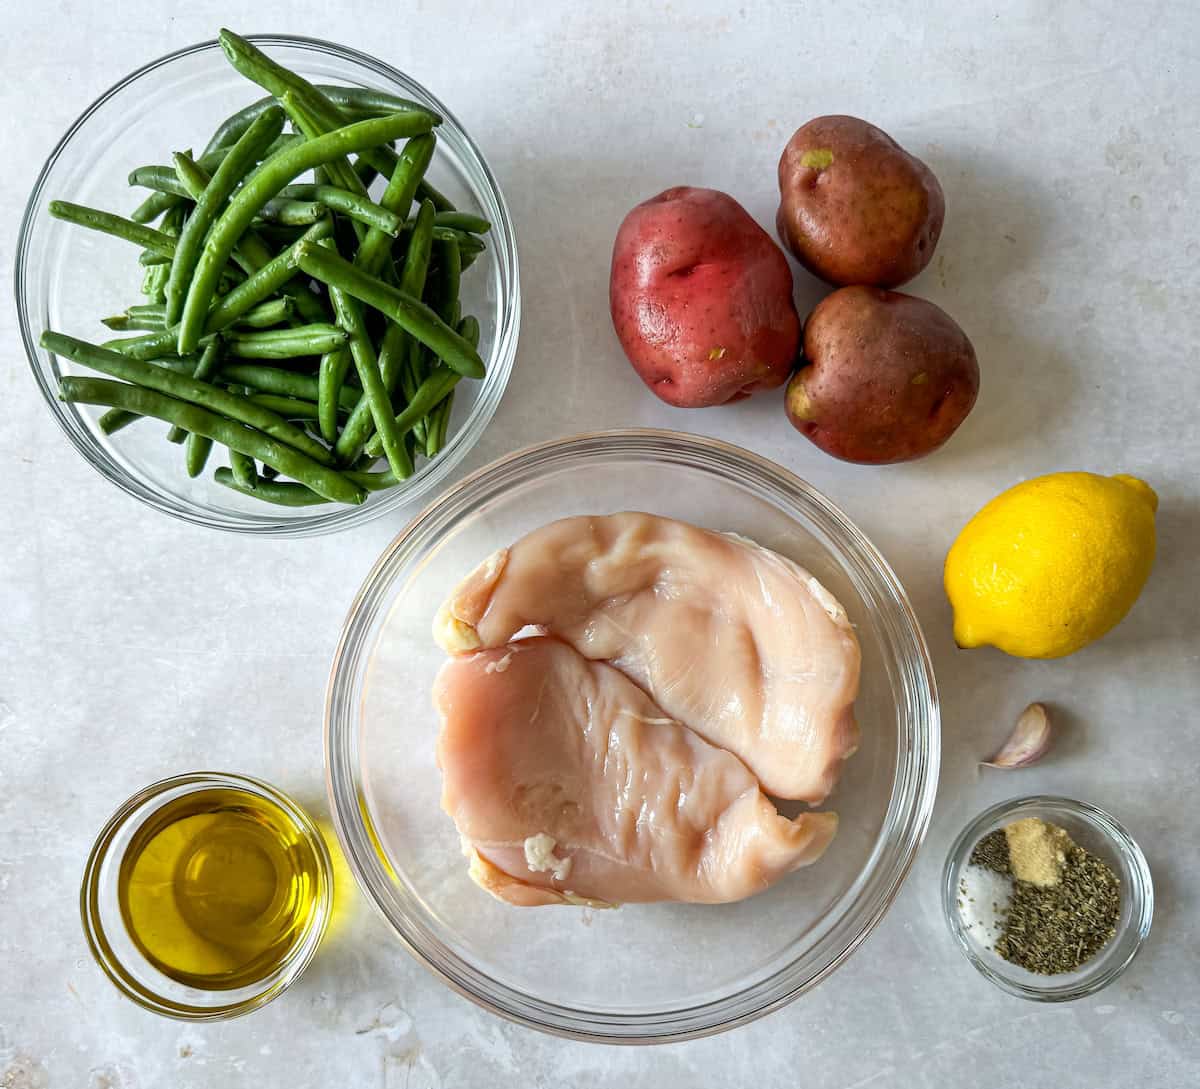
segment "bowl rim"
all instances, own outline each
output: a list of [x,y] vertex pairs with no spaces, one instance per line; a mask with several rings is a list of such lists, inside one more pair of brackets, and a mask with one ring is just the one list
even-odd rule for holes
[[[950,846],[942,872],[942,907],[944,919],[962,953],[983,976],[1003,991],[1027,1000],[1053,1003],[1071,1001],[1097,993],[1124,973],[1141,949],[1151,930],[1154,904],[1153,881],[1148,863],[1139,845],[1122,823],[1100,806],[1062,795],[1040,794],[1012,797],[988,807],[967,823]],[[1125,955],[1102,970],[1089,973],[1069,984],[1053,984],[1054,976],[1047,976],[1044,988],[1022,983],[997,970],[968,940],[956,906],[958,877],[975,845],[991,826],[1003,819],[1022,814],[1031,816],[1047,811],[1065,813],[1080,820],[1102,836],[1127,862],[1133,878],[1128,895],[1133,897],[1131,913],[1125,926],[1111,941],[1118,941],[1123,934],[1133,930],[1136,939]]]
[[[564,1038],[614,1044],[666,1043],[708,1036],[752,1021],[784,1006],[831,974],[868,936],[895,900],[929,828],[936,791],[940,758],[940,712],[931,658],[918,620],[899,579],[876,548],[835,504],[798,476],[758,454],[719,439],[664,429],[634,428],[581,433],[538,443],[502,456],[465,477],[426,506],[393,539],[373,565],[351,603],[334,655],[326,691],[325,718],[326,782],[334,828],[357,883],[413,956],[459,994],[508,1020]],[[830,947],[823,966],[809,972],[796,966],[813,951],[795,954],[784,966],[731,994],[659,1011],[630,1013],[572,1009],[494,980],[435,940],[426,947],[412,918],[398,919],[390,912],[383,882],[391,869],[358,786],[356,706],[352,692],[367,632],[380,606],[378,600],[424,536],[436,541],[455,517],[478,506],[479,495],[518,467],[532,471],[599,445],[610,458],[646,455],[657,445],[675,456],[658,460],[693,466],[707,460],[754,472],[767,492],[789,502],[806,501],[843,537],[840,544],[852,554],[855,549],[895,608],[895,620],[913,651],[910,661],[919,702],[912,714],[915,746],[898,748],[891,796],[878,839],[858,878],[826,914],[833,914],[855,889],[860,895],[869,878],[879,881],[870,898],[858,897],[818,933],[818,942]],[[885,836],[907,782],[902,842]],[[895,853],[882,877],[879,868],[885,848]],[[852,924],[852,932],[832,937],[839,928]]]
[[[255,777],[231,772],[198,771],[172,775],[148,784],[121,803],[101,828],[88,854],[80,884],[79,909],[86,943],[94,961],[122,995],[146,1010],[174,1020],[193,1022],[229,1020],[247,1015],[273,1001],[299,979],[313,959],[327,931],[333,913],[334,877],[331,855],[316,822],[298,802],[276,786]],[[181,791],[180,796],[217,787],[229,787],[265,797],[297,825],[315,855],[324,893],[314,902],[314,912],[303,937],[279,967],[256,984],[247,984],[242,991],[262,988],[235,1000],[207,1006],[189,1004],[155,992],[129,972],[112,946],[101,917],[101,872],[114,840],[132,816],[168,792]],[[157,809],[142,813],[141,823],[150,818]]]
[[42,352],[31,325],[26,298],[32,234],[43,204],[50,173],[83,127],[111,99],[143,77],[177,61],[204,53],[221,52],[220,42],[212,38],[170,52],[140,66],[96,97],[71,123],[42,164],[25,205],[18,232],[13,265],[13,290],[19,331],[29,366],[55,421],[77,451],[104,478],[152,508],[191,524],[261,537],[305,537],[334,532],[369,521],[417,501],[444,483],[479,440],[496,412],[514,368],[521,321],[521,298],[518,255],[512,216],[497,179],[478,145],[446,105],[414,77],[361,50],[313,37],[268,33],[245,36],[257,45],[293,47],[334,58],[375,73],[385,81],[424,98],[443,118],[443,124],[463,142],[499,215],[489,234],[497,240],[491,249],[507,291],[500,303],[500,320],[487,363],[487,373],[469,415],[437,458],[423,466],[406,484],[374,496],[360,506],[333,505],[328,509],[312,508],[311,513],[273,516],[267,503],[261,513],[216,512],[197,510],[166,489],[152,488],[98,451],[99,445],[87,429],[73,427],[39,361]]

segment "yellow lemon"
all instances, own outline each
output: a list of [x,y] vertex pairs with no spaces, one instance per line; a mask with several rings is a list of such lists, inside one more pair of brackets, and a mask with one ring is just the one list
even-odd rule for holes
[[993,645],[1012,655],[1028,658],[1054,658],[1068,655],[1104,635],[1123,618],[1135,602],[1151,570],[1155,554],[1157,494],[1143,481],[1125,474],[1107,477],[1085,472],[1062,472],[1035,478],[1004,491],[980,510],[965,526],[947,554],[943,583],[954,612],[954,638],[960,647]]

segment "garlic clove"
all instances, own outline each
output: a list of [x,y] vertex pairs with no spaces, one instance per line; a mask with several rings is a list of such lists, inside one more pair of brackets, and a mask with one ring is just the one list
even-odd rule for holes
[[1044,705],[1040,703],[1031,703],[1020,715],[1009,738],[997,753],[989,760],[980,762],[985,766],[1003,769],[1011,769],[1029,766],[1041,759],[1050,747],[1052,730],[1049,715]]

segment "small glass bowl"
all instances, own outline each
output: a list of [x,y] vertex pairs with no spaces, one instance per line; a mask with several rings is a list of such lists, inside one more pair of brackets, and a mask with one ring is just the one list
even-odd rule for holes
[[[353,603],[335,656],[326,705],[326,761],[335,825],[351,870],[411,953],[453,988],[489,1010],[542,1031],[602,1043],[657,1043],[707,1035],[748,1022],[786,1004],[827,976],[853,952],[888,909],[904,879],[930,820],[939,764],[939,714],[933,674],[923,636],[900,583],[881,555],[841,511],[808,484],[764,458],[721,441],[660,430],[631,430],[582,435],[541,444],[500,459],[451,488],[408,525],[381,556]],[[453,821],[440,809],[441,776],[434,759],[438,722],[428,694],[444,656],[432,640],[434,611],[460,578],[496,549],[561,516],[641,510],[748,537],[802,564],[841,601],[856,629],[864,658],[857,709],[862,739],[826,806],[842,818],[837,836],[823,858],[750,899],[723,905],[667,903],[625,906],[615,911],[568,908],[519,909],[494,901],[470,881]]]
[[[82,925],[93,957],[120,991],[143,1008],[174,1019],[192,1021],[224,1020],[247,1014],[273,1000],[301,975],[317,950],[329,922],[333,901],[333,881],[330,857],[321,834],[309,816],[292,799],[260,780],[233,774],[201,772],[171,777],[147,786],[124,803],[102,829],[86,863],[80,895]],[[134,836],[160,808],[186,795],[216,788],[224,788],[251,793],[274,805],[312,852],[317,864],[317,885],[313,893],[311,914],[285,959],[269,974],[253,983],[236,989],[210,990],[186,986],[167,976],[146,957],[128,932],[119,903],[118,879],[122,861]]]
[[[952,846],[943,871],[942,896],[944,916],[959,947],[976,969],[1000,988],[1016,996],[1042,1002],[1064,1002],[1094,994],[1120,976],[1130,964],[1150,931],[1154,901],[1152,879],[1144,854],[1124,827],[1112,815],[1090,804],[1059,796],[1034,796],[1004,801],[986,810],[966,826]],[[1074,841],[1109,865],[1120,879],[1121,907],[1114,937],[1077,971],[1055,975],[1038,975],[1011,963],[989,949],[965,925],[957,905],[961,875],[976,844],[985,836],[1016,820],[1032,816],[1064,828]]]
[[58,379],[64,373],[94,374],[40,348],[38,338],[47,327],[94,342],[112,338],[99,320],[140,300],[137,247],[52,218],[46,206],[54,197],[125,214],[149,193],[127,185],[127,175],[137,164],[163,162],[185,142],[203,143],[220,120],[263,95],[227,63],[217,42],[201,43],[156,60],[123,79],[89,106],[58,143],[38,176],[24,214],[17,245],[14,277],[19,327],[30,365],[51,411],[71,442],[102,476],[154,508],[193,523],[243,533],[271,536],[307,536],[347,528],[418,500],[442,484],[480,438],[500,402],[515,360],[520,314],[520,288],[513,226],[500,189],[477,146],[445,106],[416,81],[378,60],[349,48],[305,38],[271,35],[251,38],[274,58],[314,82],[371,87],[419,101],[443,116],[428,178],[461,209],[482,215],[492,223],[486,249],[462,278],[462,305],[481,322],[480,351],[488,372],[483,380],[458,385],[446,448],[401,485],[369,496],[361,506],[278,507],[217,485],[210,470],[191,480],[184,470],[181,448],[165,440],[166,425],[143,420],[108,437],[96,426],[103,409],[59,402]]

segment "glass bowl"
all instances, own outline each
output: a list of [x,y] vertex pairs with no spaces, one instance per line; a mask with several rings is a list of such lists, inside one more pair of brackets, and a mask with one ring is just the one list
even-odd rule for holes
[[[657,1042],[706,1035],[754,1019],[792,1000],[837,968],[878,922],[898,891],[930,820],[939,763],[939,716],[933,674],[922,634],[902,587],[882,557],[845,515],[805,482],[761,457],[720,441],[659,430],[628,430],[578,436],[538,445],[496,461],[449,490],[409,524],[381,556],[354,601],[337,650],[327,695],[325,759],[336,827],[356,877],[411,952],[451,986],[488,1009],[529,1026],[571,1037],[610,1042]],[[457,581],[493,550],[558,517],[638,509],[744,535],[802,563],[840,599],[856,627],[863,651],[862,686],[857,708],[863,739],[828,804],[843,817],[837,837],[823,858],[752,899],[728,905],[627,905],[613,912],[570,908],[519,909],[493,901],[470,881],[453,821],[439,809],[441,778],[435,762],[436,716],[430,702],[431,683],[444,657],[430,636],[435,610]]]
[[[1145,857],[1126,829],[1112,815],[1090,804],[1059,796],[1034,796],[1004,801],[986,810],[966,826],[952,846],[943,871],[942,898],[944,915],[956,942],[971,963],[994,984],[1012,994],[1035,1001],[1062,1002],[1093,995],[1121,975],[1130,964],[1150,931],[1154,901],[1152,879]],[[966,924],[958,908],[959,884],[971,853],[981,838],[1013,821],[1032,816],[1063,827],[1075,842],[1108,864],[1120,879],[1122,903],[1114,937],[1090,960],[1074,972],[1049,976],[1035,974],[1006,960],[985,945]]]
[[[251,777],[219,773],[199,772],[171,777],[149,785],[124,803],[101,830],[88,858],[81,887],[80,904],[84,932],[93,957],[119,990],[138,1005],[164,1016],[187,1021],[225,1020],[254,1011],[274,999],[302,974],[318,948],[328,924],[332,908],[333,881],[330,857],[319,830],[300,806],[276,788]],[[211,989],[187,986],[164,973],[145,953],[129,932],[122,914],[118,885],[123,859],[138,833],[166,806],[188,795],[223,788],[254,795],[270,805],[311,852],[318,871],[307,918],[283,960],[260,979],[237,988]]]
[[137,249],[128,243],[52,219],[46,207],[55,197],[126,214],[149,193],[126,185],[128,171],[142,163],[166,161],[184,142],[202,146],[221,119],[264,94],[229,65],[216,41],[195,45],[154,61],[122,80],[88,108],[55,147],[37,179],[24,214],[16,252],[15,289],[20,330],[31,367],[53,415],[76,448],[105,478],[154,508],[197,524],[246,533],[280,536],[310,535],[341,529],[417,500],[441,484],[478,440],[498,406],[514,362],[520,315],[520,294],[513,228],[502,194],[479,149],[444,105],[414,80],[382,62],[350,49],[317,40],[271,35],[252,38],[274,58],[313,81],[376,88],[422,102],[444,116],[428,178],[463,210],[483,215],[492,222],[485,251],[462,278],[462,307],[480,319],[480,354],[488,368],[485,380],[459,383],[446,448],[399,487],[371,495],[362,506],[275,507],[218,485],[207,472],[193,481],[184,471],[181,448],[164,440],[166,426],[146,420],[106,437],[96,425],[103,409],[65,404],[57,399],[58,378],[64,373],[90,373],[39,348],[38,338],[45,327],[96,342],[111,337],[98,320],[140,300]]

